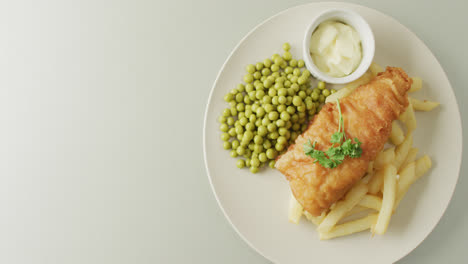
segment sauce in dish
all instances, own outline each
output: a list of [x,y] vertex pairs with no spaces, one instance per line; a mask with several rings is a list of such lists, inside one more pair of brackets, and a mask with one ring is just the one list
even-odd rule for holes
[[343,77],[352,73],[359,65],[362,59],[362,54],[361,41],[359,35],[353,27],[338,21],[328,21],[321,23],[311,36],[310,47],[309,47],[312,59],[319,70],[327,74],[332,77]]

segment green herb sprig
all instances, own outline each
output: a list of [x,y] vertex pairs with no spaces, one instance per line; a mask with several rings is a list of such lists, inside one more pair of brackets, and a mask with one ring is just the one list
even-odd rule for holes
[[[304,146],[304,150],[305,154],[315,159],[314,163],[318,162],[325,168],[334,168],[343,162],[346,156],[353,158],[357,158],[361,156],[362,152],[361,143],[356,137],[353,144],[352,139],[347,139],[344,128],[344,122],[339,101],[337,98],[337,106],[339,113],[339,126],[338,131],[333,134],[330,141],[332,145],[326,152],[315,149],[316,143],[315,141],[312,145],[310,139]],[[339,144],[336,146],[334,145]]]

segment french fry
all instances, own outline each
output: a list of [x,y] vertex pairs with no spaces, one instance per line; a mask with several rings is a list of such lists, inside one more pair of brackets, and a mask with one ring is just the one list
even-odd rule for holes
[[361,180],[362,183],[366,184],[370,183],[369,182],[372,178],[374,173],[372,171],[371,173],[367,173]]
[[395,211],[396,209],[403,198],[412,184],[422,176],[432,167],[432,163],[430,158],[426,155],[421,158],[417,160],[410,163],[403,168],[400,173],[400,178],[398,184],[397,199],[394,208]]
[[384,189],[383,194],[382,205],[378,217],[377,221],[372,232],[377,234],[382,235],[386,232],[393,210],[395,202],[396,190],[396,176],[397,170],[394,165],[389,164],[384,167]]
[[405,160],[410,149],[412,145],[413,141],[412,133],[411,132],[407,134],[407,135],[403,142],[395,149],[395,157],[393,161],[394,166],[399,170],[401,166]]
[[406,126],[408,130],[408,132],[411,132],[415,130],[417,126],[417,122],[416,121],[413,107],[411,103],[411,101],[404,113],[401,114],[399,118]]
[[373,225],[374,225],[377,220],[377,214],[369,214],[369,215],[360,219],[341,224],[334,227],[328,232],[320,232],[320,240],[324,240],[344,236],[363,231],[369,229]]
[[363,196],[367,193],[368,189],[367,185],[360,182],[349,191],[346,195],[344,200],[337,202],[335,207],[329,212],[325,218],[320,224],[318,228],[318,232],[329,232],[343,216],[353,208],[361,200]]
[[385,164],[392,163],[395,157],[395,147],[391,147],[379,153],[376,158],[373,165],[375,169],[380,170]]
[[289,206],[289,218],[288,216],[289,221],[295,224],[298,224],[303,212],[303,208],[301,204],[295,199],[294,195],[291,194],[291,196]]
[[382,205],[382,199],[379,197],[373,195],[367,194],[361,199],[361,200],[358,204],[358,205],[366,208],[373,209],[378,211],[381,209]]
[[374,77],[379,73],[384,71],[384,70],[381,66],[374,62],[370,65],[369,69]]
[[396,201],[394,207],[394,211],[397,208],[400,202],[408,190],[411,184],[416,180],[415,171],[415,162],[411,162],[402,169],[399,174],[400,176],[398,181],[397,190]]
[[425,155],[419,159],[415,161],[415,173],[416,179],[418,179],[426,173],[432,166],[432,162],[429,156]]
[[403,168],[407,165],[415,160],[418,152],[419,150],[416,148],[411,148],[408,153],[405,159],[405,160],[401,166],[401,168]]
[[373,173],[374,167],[374,161],[370,161],[368,166],[367,173],[369,174]]
[[440,105],[440,103],[438,102],[430,101],[426,100],[422,101],[414,98],[409,97],[409,99],[415,111],[430,111]]
[[345,215],[343,218],[345,218],[352,215],[360,213],[369,209],[369,208],[364,207],[357,205],[347,213]]
[[418,77],[413,77],[411,78],[413,82],[411,86],[411,87],[408,92],[414,92],[419,90],[422,89],[422,79]]
[[350,88],[344,87],[343,87],[333,94],[330,95],[326,98],[325,103],[332,102],[336,102],[337,99],[340,99],[345,97],[349,95],[352,91]]
[[359,87],[360,86],[369,83],[373,78],[373,77],[372,73],[368,72],[366,72],[359,78],[347,84],[348,85],[344,86],[352,91]]
[[304,216],[305,214],[306,219],[313,223],[317,226],[321,225],[320,224],[326,216],[327,214],[328,213],[324,212],[319,216],[314,216],[309,213],[310,212],[304,211]]
[[390,136],[390,139],[394,145],[400,145],[403,141],[405,137],[403,131],[397,122],[396,120],[392,122],[392,128]]
[[376,194],[381,190],[381,186],[383,185],[384,177],[384,170],[382,169],[378,170],[377,170],[371,180],[369,181],[368,186],[368,192],[375,195]]

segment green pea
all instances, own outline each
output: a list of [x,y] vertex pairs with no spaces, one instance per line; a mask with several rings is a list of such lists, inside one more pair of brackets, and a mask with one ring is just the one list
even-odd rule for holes
[[249,73],[245,75],[243,79],[244,81],[244,82],[248,83],[252,83],[254,79],[253,75]]
[[280,67],[279,66],[278,64],[273,64],[271,67],[271,71],[274,72],[278,72]]
[[272,123],[268,125],[267,128],[269,132],[274,132],[277,128],[275,124],[273,123]]
[[242,134],[244,132],[244,128],[241,126],[237,126],[235,129],[236,133],[238,134]]
[[301,90],[298,94],[301,99],[305,99],[307,96],[306,92],[302,91]]
[[229,103],[230,107],[232,108],[236,107],[237,103],[236,101],[232,101],[230,102]]
[[254,88],[253,84],[249,83],[245,85],[245,91],[248,93],[254,90]]
[[245,166],[245,161],[242,159],[238,159],[236,163],[236,166],[239,168],[244,168]]
[[250,158],[246,158],[245,163],[246,167],[250,167],[250,163],[251,159]]
[[328,97],[330,95],[330,91],[326,89],[325,88],[322,92],[322,94],[326,97]]
[[234,125],[234,121],[235,122],[233,117],[228,117],[227,120],[227,124],[230,126]]
[[[264,108],[267,113],[269,113],[273,111],[274,110],[274,106],[268,103],[266,104],[265,104]],[[267,96],[263,97],[266,98],[266,97]]]
[[292,83],[291,81],[287,80],[286,80],[284,84],[285,87],[287,88],[291,87]]
[[303,112],[299,112],[298,114],[299,120],[305,118],[306,114],[305,115],[305,111]]
[[257,116],[252,114],[251,116],[250,114],[249,120],[251,123],[255,123],[256,119],[257,121]]
[[251,166],[250,168],[250,172],[255,174],[258,173],[259,169],[258,167]]
[[220,126],[220,130],[223,132],[227,132],[229,130],[229,126],[225,123],[222,123]]
[[303,104],[299,106],[298,105],[297,110],[299,112],[305,112],[306,110],[306,106]]
[[287,67],[286,67],[284,72],[287,74],[292,74],[293,70],[293,68],[289,66]]
[[282,136],[286,135],[287,131],[288,131],[287,128],[283,127],[280,127],[278,130],[280,136]]
[[302,104],[302,98],[299,96],[294,96],[293,99],[293,104],[294,106],[298,106]]
[[259,126],[257,131],[258,135],[263,136],[267,135],[268,131],[267,127],[264,125],[260,126]]
[[218,122],[222,123],[226,123],[227,120],[225,116],[219,116],[218,121]]
[[311,76],[311,74],[309,70],[305,69],[302,73],[303,76],[307,77]]
[[246,66],[246,71],[251,74],[253,74],[255,71],[255,66],[252,64],[250,64]]
[[292,54],[288,51],[287,51],[283,53],[283,56],[284,60],[289,61],[292,59]]
[[302,84],[306,83],[307,79],[307,77],[302,76],[298,78],[298,84]]
[[262,125],[262,119],[257,119],[255,123],[255,126],[258,127]]
[[254,152],[258,153],[263,151],[263,145],[257,144],[255,144],[254,147]]
[[305,64],[303,60],[298,60],[297,65],[300,69],[301,68],[305,66]]
[[289,43],[287,42],[285,43],[284,43],[282,47],[284,51],[289,51],[291,47]]
[[281,104],[285,104],[286,102],[286,97],[284,96],[279,96],[278,99],[278,103]]
[[260,100],[261,99],[262,99],[265,94],[266,93],[262,90],[258,90],[257,92],[256,90],[256,99]]
[[296,93],[294,89],[293,88],[289,88],[288,90],[287,88],[287,92],[288,96],[292,96]]
[[[292,122],[291,121],[287,121],[285,125],[286,130],[287,129],[290,129],[292,126]],[[288,130],[285,135],[285,137],[289,138],[288,137],[287,134],[288,134]],[[301,122],[301,118],[300,117],[299,122]]]
[[325,97],[322,93],[319,97],[319,101],[320,103],[324,103],[325,101]]
[[298,114],[293,114],[291,117],[291,121],[293,122],[297,122],[299,119]]
[[280,105],[277,107],[277,111],[280,113],[286,110],[286,106],[284,105]]
[[240,155],[244,155],[245,151],[245,148],[241,146],[239,146],[236,150],[237,154]]
[[258,155],[258,160],[259,158],[260,162],[266,162],[268,159],[266,155],[267,154],[263,152]]
[[235,95],[235,99],[237,103],[239,103],[243,101],[243,97],[242,93],[239,93]]
[[257,80],[261,78],[262,76],[261,72],[257,71],[256,72],[255,71],[253,75],[254,79],[256,79]]
[[275,89],[278,90],[284,87],[283,83],[277,82],[276,82],[274,86]]
[[265,139],[263,145],[264,149],[268,149],[271,148],[272,145],[270,140],[266,139],[266,141]]
[[233,126],[232,129],[231,127],[227,133],[232,137],[235,137],[237,133],[236,132],[235,128]]
[[273,60],[273,62],[276,57],[280,57],[280,55],[276,53],[272,55],[271,58]]
[[285,125],[285,121],[281,119],[280,119],[278,120],[277,120],[275,124],[276,124],[277,127],[284,127]]
[[272,104],[275,105],[279,105],[279,96],[274,96],[272,99]]
[[274,121],[278,119],[279,117],[279,116],[278,112],[274,111],[272,111],[268,113],[268,116],[269,120]]
[[279,138],[278,136],[277,143],[278,144],[285,145],[287,142],[286,138],[284,136],[280,136]]
[[245,127],[246,130],[249,131],[253,131],[255,127],[256,126],[252,123],[247,123]]
[[306,108],[307,110],[311,110],[311,109],[315,108],[315,104],[311,101],[313,100],[306,100],[305,105],[306,103]]
[[321,81],[320,80],[317,86],[317,88],[321,90],[325,89],[325,82]]
[[243,137],[243,134],[237,134],[236,136],[237,140],[241,141]]
[[273,72],[271,75],[272,77],[276,79],[276,78],[280,77],[280,74],[277,72]]
[[231,112],[231,116],[236,116],[237,114],[238,113],[236,108],[234,107],[233,106],[230,110]]
[[271,60],[267,58],[268,59],[266,59],[263,61],[264,67],[270,67],[272,63],[272,61]]
[[228,102],[232,101],[234,97],[233,94],[229,93],[225,95],[224,98],[225,101]]
[[263,82],[263,86],[266,88],[270,88],[272,85],[273,84],[271,80],[267,79],[266,78]]
[[315,92],[315,90],[311,95],[312,100],[314,101],[318,101],[319,100],[319,96],[320,94]]
[[291,113],[291,115],[295,113],[296,109],[294,107],[290,106],[288,106],[286,110],[290,115]]
[[335,89],[331,89],[331,94],[333,94],[337,92]]
[[259,135],[256,135],[254,138],[255,145],[256,144],[262,144],[263,142],[263,137]]
[[233,157],[237,157],[238,155],[236,151],[237,150],[233,150],[230,152],[230,156]]
[[256,112],[257,114],[257,116],[262,117],[266,114],[265,109],[263,107],[259,107]]
[[313,116],[315,113],[315,104],[314,107],[309,110],[308,112],[309,116]]
[[271,160],[269,163],[269,167],[273,169],[275,168],[275,160]]
[[289,65],[292,67],[296,67],[297,65],[297,60],[293,59],[292,59],[289,61]]
[[223,142],[223,148],[227,150],[227,149],[231,149],[231,142],[227,141]]
[[[280,67],[283,69],[287,67],[288,65],[287,61],[283,60],[280,64]],[[284,74],[285,73],[281,74],[284,75]]]
[[273,97],[277,94],[276,89],[269,89],[268,91],[268,95],[271,97]]
[[264,66],[265,65],[261,62],[258,62],[255,67],[258,71],[262,70]]
[[231,142],[232,146],[233,149],[237,149],[237,148],[240,144],[238,140],[234,140]]
[[287,89],[283,88],[282,88],[278,90],[278,95],[281,96],[286,96],[287,94]]
[[293,75],[298,77],[299,75],[300,77],[301,72],[299,68],[295,68],[293,71]]
[[272,140],[273,139],[277,139],[279,137],[279,133],[276,131],[272,132],[269,134],[269,136]]
[[266,152],[267,157],[270,159],[274,159],[276,157],[277,153],[274,149],[269,148]]
[[294,131],[298,131],[300,128],[301,127],[299,123],[295,123],[292,125],[292,128]]
[[244,158],[250,158],[252,155],[252,151],[250,149],[246,149],[244,156],[243,154]]
[[230,135],[227,133],[222,133],[221,135],[221,139],[224,141],[228,141],[230,139]]
[[231,116],[231,112],[229,108],[227,108],[223,110],[223,116],[226,117],[227,117]]
[[255,158],[254,157],[251,161],[251,166],[254,167],[258,167],[260,166],[260,162],[259,159]]
[[294,75],[290,78],[290,80],[291,82],[297,84],[298,80],[298,77]]

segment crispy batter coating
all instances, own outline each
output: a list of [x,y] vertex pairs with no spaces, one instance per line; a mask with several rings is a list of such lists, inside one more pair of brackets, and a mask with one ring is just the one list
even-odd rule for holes
[[413,82],[401,68],[387,67],[386,71],[379,74],[369,83],[359,87],[351,93],[348,97],[340,99],[340,104],[344,121],[344,125],[347,138],[358,138],[362,143],[361,147],[363,151],[361,158],[347,158],[337,167],[333,169],[325,168],[318,163],[314,163],[314,159],[304,154],[303,145],[309,140],[317,142],[316,148],[325,151],[331,146],[330,138],[338,129],[338,121],[339,115],[336,103],[327,103],[309,124],[308,129],[296,139],[295,144],[290,146],[287,152],[277,159],[276,168],[286,176],[290,183],[291,190],[298,201],[311,215],[318,216],[334,203],[343,197],[348,190],[364,175],[369,164],[383,148],[391,132],[392,123],[408,106],[407,92]]

